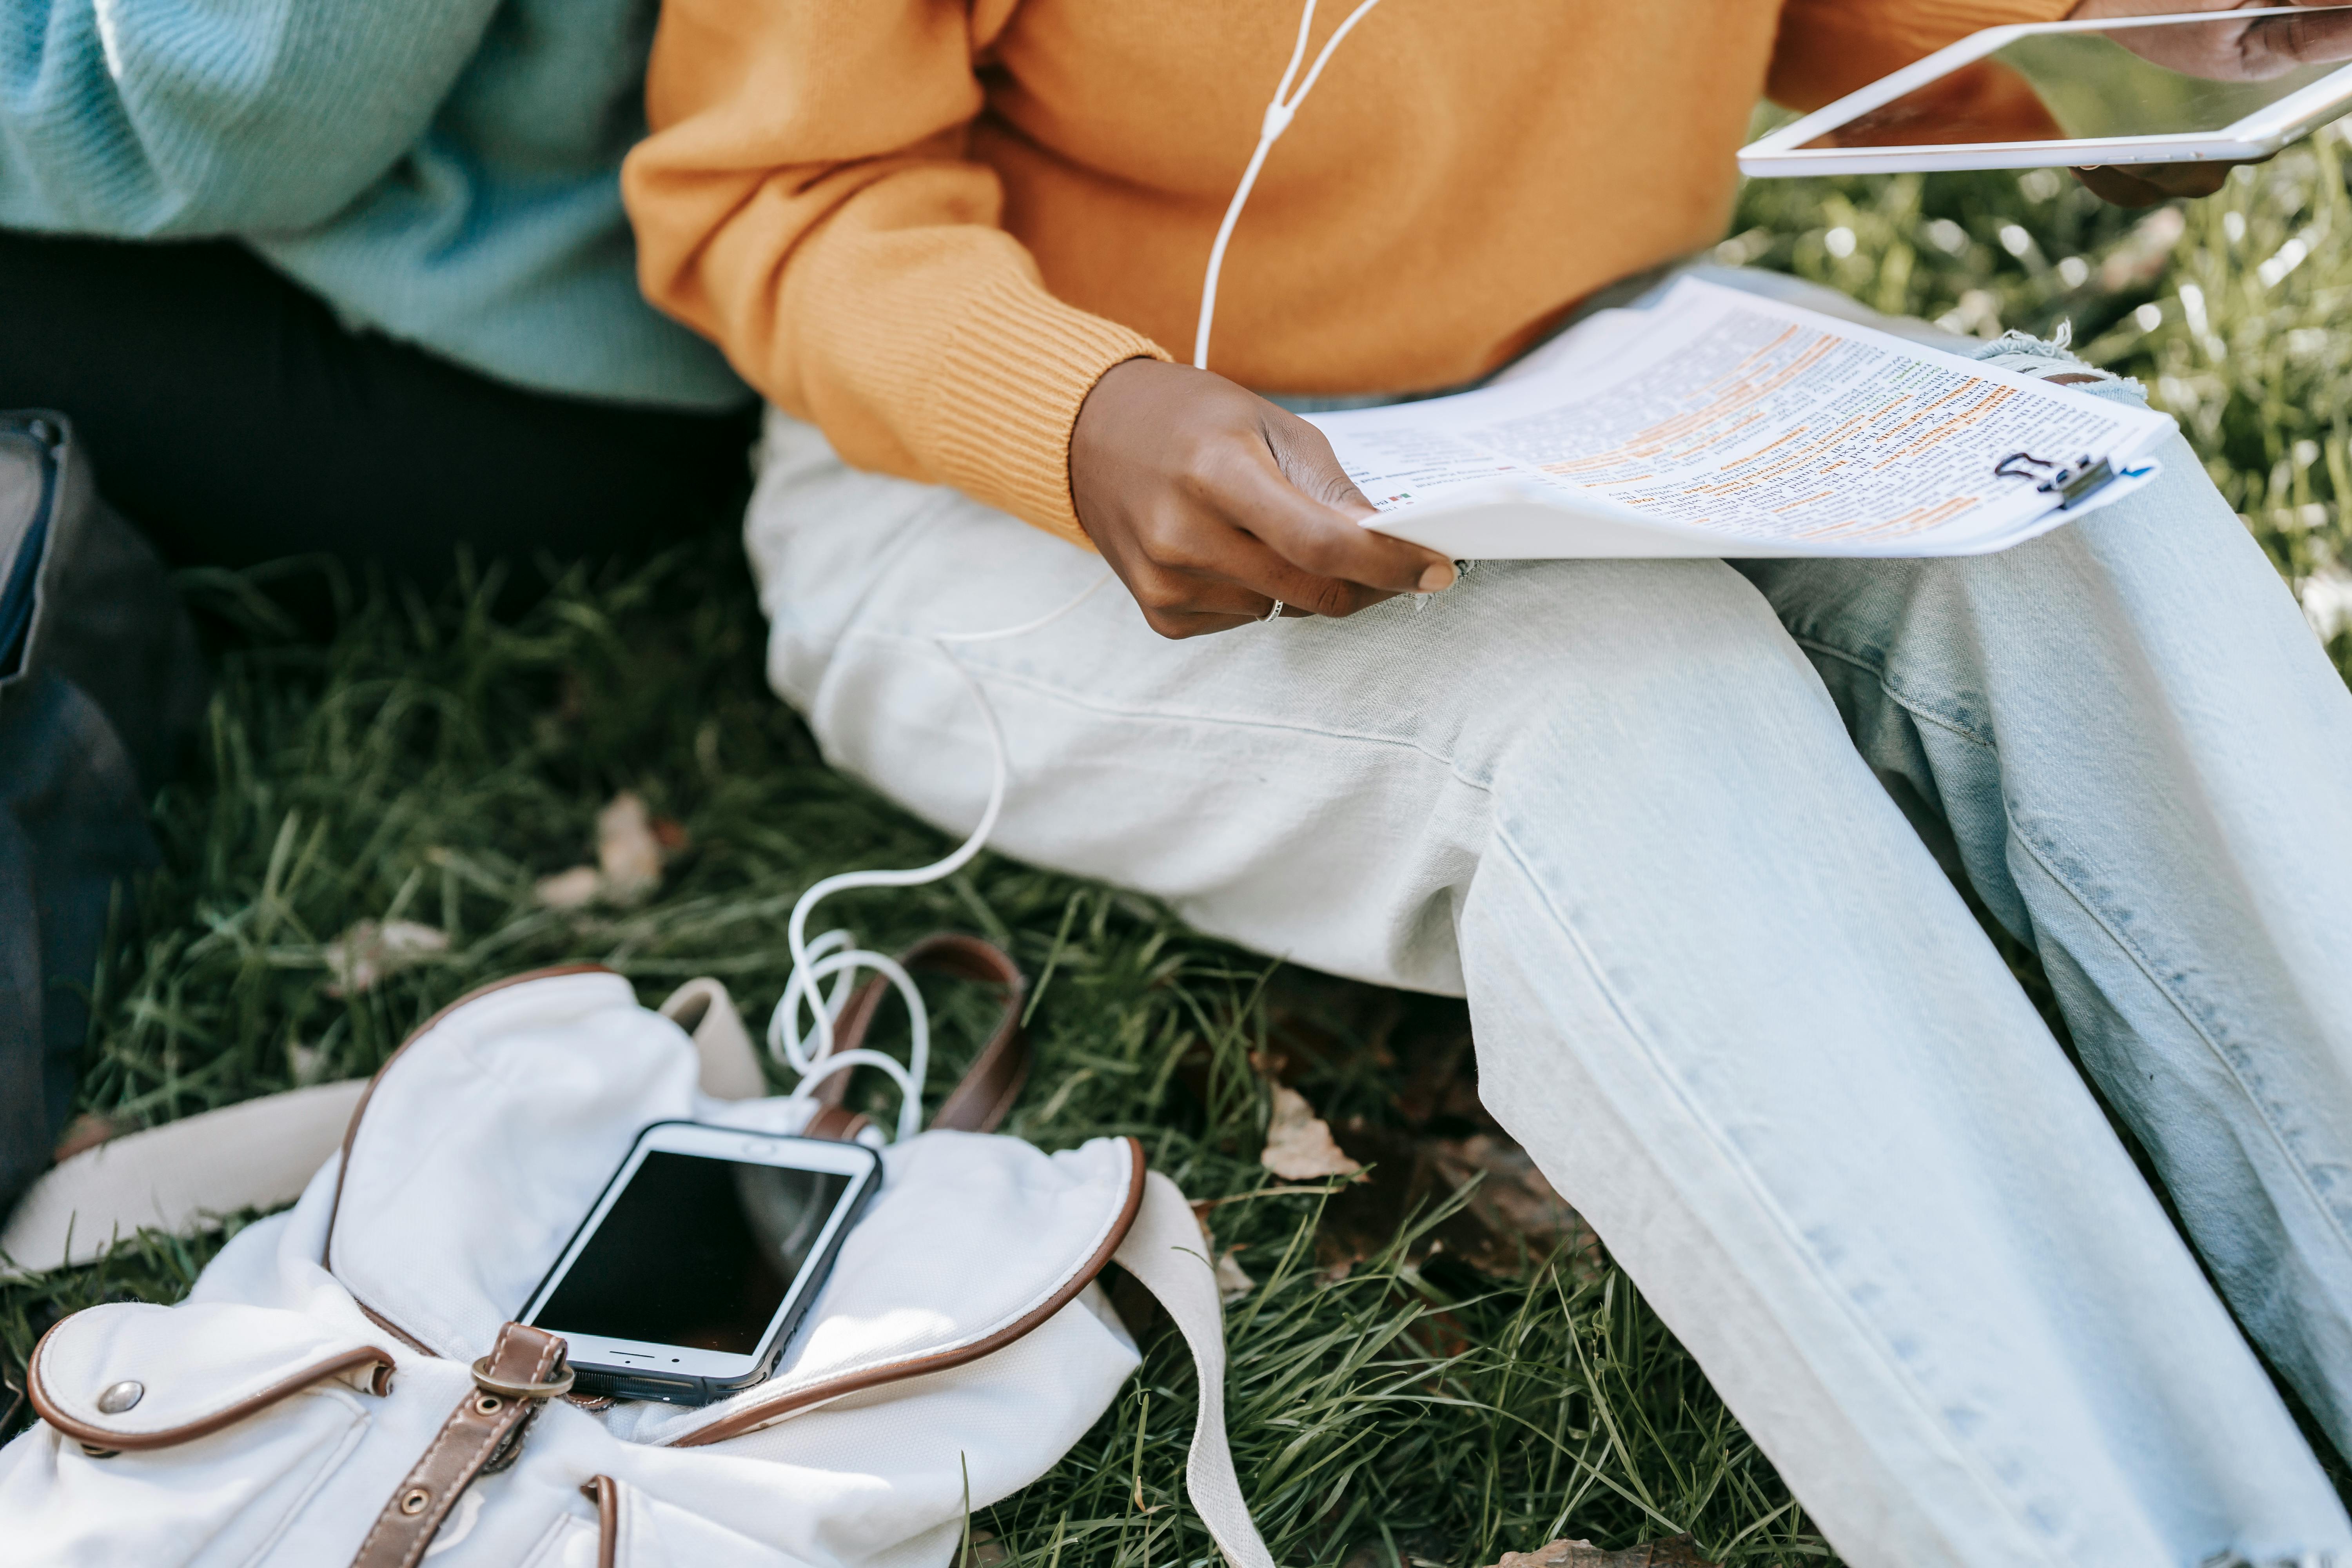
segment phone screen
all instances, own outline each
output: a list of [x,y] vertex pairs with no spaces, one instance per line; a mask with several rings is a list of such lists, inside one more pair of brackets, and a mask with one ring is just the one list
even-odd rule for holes
[[754,1352],[854,1178],[845,1174],[773,1166],[667,1151],[647,1152],[534,1321],[549,1330],[749,1355]]
[[[2293,66],[2263,79],[2215,79],[2161,65],[2140,51],[2187,63],[2206,58],[2207,34],[2245,22],[2222,19],[2163,26],[2028,35],[1801,144],[1807,148],[1932,145],[2215,133],[2344,68],[2342,58]],[[2320,14],[2333,43],[2326,54],[2352,53],[2352,10],[2331,8]]]

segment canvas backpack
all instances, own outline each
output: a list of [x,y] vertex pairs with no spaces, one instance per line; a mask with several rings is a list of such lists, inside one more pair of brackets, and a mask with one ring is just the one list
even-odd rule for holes
[[[48,1263],[78,1215],[156,1215],[186,1224],[188,1204],[263,1194],[283,1159],[255,1142],[300,1144],[350,1112],[339,1142],[289,1210],[247,1226],[224,1246],[181,1305],[101,1304],[57,1323],[31,1356],[27,1390],[40,1421],[0,1451],[0,1562],[10,1566],[408,1568],[945,1568],[975,1510],[1042,1476],[1102,1414],[1139,1358],[1097,1278],[1114,1261],[1160,1300],[1192,1351],[1200,1387],[1187,1484],[1201,1521],[1234,1568],[1273,1568],[1241,1497],[1224,1438],[1220,1298],[1193,1213],[1131,1138],[1102,1138],[1053,1154],[992,1131],[1023,1075],[1017,970],[984,942],[947,936],[908,953],[908,963],[1013,983],[1004,1023],[929,1129],[883,1146],[884,1181],[771,1378],[706,1407],[548,1396],[563,1380],[561,1340],[511,1321],[643,1127],[666,1119],[881,1142],[839,1105],[841,1077],[788,1097],[767,1096],[740,1019],[717,982],[695,981],[655,1012],[620,975],[591,965],[527,974],[462,998],[420,1027],[365,1087],[323,1086],[191,1120],[243,1117],[236,1148],[187,1121],[90,1151],[44,1180],[7,1233],[19,1266]],[[833,1049],[853,1049],[879,997],[877,982],[841,1005]]]

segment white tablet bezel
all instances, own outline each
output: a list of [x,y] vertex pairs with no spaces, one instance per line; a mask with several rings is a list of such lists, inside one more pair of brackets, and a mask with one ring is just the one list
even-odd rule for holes
[[2266,6],[2233,12],[2169,13],[2148,16],[2011,25],[1979,31],[1755,141],[1738,154],[1742,173],[1755,177],[1772,177],[2243,160],[2264,157],[2332,116],[2326,111],[2352,101],[2352,63],[2216,132],[2066,140],[1808,149],[1802,143],[2026,36],[2215,21],[2219,17],[2292,14],[2308,7]]
[[564,1334],[572,1363],[616,1373],[707,1379],[720,1384],[750,1376],[772,1361],[777,1336],[810,1288],[813,1274],[827,1258],[847,1216],[856,1214],[866,1187],[879,1175],[880,1164],[873,1152],[856,1144],[683,1122],[662,1122],[646,1129],[517,1321],[530,1324],[561,1284],[648,1153],[661,1152],[847,1175],[851,1180],[751,1353],[726,1352],[565,1331],[553,1323],[546,1327]]

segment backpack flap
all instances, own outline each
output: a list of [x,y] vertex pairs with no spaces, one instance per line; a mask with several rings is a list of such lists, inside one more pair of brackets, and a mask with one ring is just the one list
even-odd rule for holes
[[[1071,1305],[1110,1259],[1132,1224],[1142,1196],[1145,1162],[1132,1139],[1107,1137],[1050,1156],[1019,1139],[933,1131],[883,1151],[885,1179],[876,1197],[845,1240],[835,1266],[773,1376],[731,1398],[696,1410],[655,1404],[622,1405],[607,1420],[612,1431],[636,1441],[693,1447],[725,1441],[848,1394],[962,1366],[1021,1340]],[[1132,1342],[1117,1330],[1111,1388],[1136,1364]]]
[[696,1051],[677,1024],[640,1006],[626,979],[598,967],[529,974],[455,1003],[413,1036],[379,1072],[352,1119],[324,1258],[331,1271],[369,1311],[432,1352],[465,1363],[484,1352],[545,1274],[646,1124],[666,1119],[698,1119]]
[[0,1557],[19,1563],[131,1563],[163,1568],[197,1562],[248,1562],[268,1552],[302,1505],[343,1469],[384,1405],[393,1358],[381,1347],[341,1336],[309,1314],[236,1304],[158,1306],[120,1302],[91,1308],[57,1324],[37,1346],[28,1366],[27,1393],[45,1424],[19,1436],[0,1465]]
[[46,1424],[88,1448],[109,1453],[158,1449],[209,1436],[268,1409],[281,1400],[330,1377],[379,1396],[389,1390],[394,1361],[389,1351],[339,1335],[309,1314],[234,1303],[188,1304],[176,1308],[126,1302],[98,1306],[63,1320],[44,1336],[29,1363],[26,1393]]

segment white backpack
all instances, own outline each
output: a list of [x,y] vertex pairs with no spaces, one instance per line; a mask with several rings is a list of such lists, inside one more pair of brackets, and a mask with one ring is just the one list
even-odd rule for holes
[[[1273,1568],[1239,1494],[1224,1437],[1220,1302],[1195,1218],[1131,1139],[1098,1139],[1058,1154],[992,1132],[1022,1073],[1013,1012],[931,1128],[884,1148],[885,1180],[771,1379],[704,1408],[540,1397],[563,1381],[561,1341],[510,1322],[644,1126],[667,1118],[879,1141],[822,1089],[767,1099],[736,1013],[715,981],[696,981],[655,1013],[619,974],[585,967],[526,975],[466,997],[424,1025],[361,1093],[341,1144],[289,1211],[250,1226],[225,1246],[182,1305],[101,1304],[59,1322],[32,1354],[27,1390],[41,1422],[0,1451],[0,1564],[19,1565],[434,1568],[944,1568],[974,1510],[1040,1477],[1096,1422],[1139,1358],[1096,1278],[1115,1260],[1163,1303],[1192,1351],[1201,1389],[1187,1482],[1201,1520],[1234,1568]],[[1008,962],[971,939],[948,938],[909,957],[988,978],[1016,978]],[[8,1234],[20,1246],[55,1240],[73,1183],[36,1190]],[[216,1116],[316,1121],[335,1095],[309,1090]],[[873,1005],[860,997],[845,1006],[834,1047],[852,1048]],[[117,1152],[117,1186],[149,1170],[133,1149]]]

